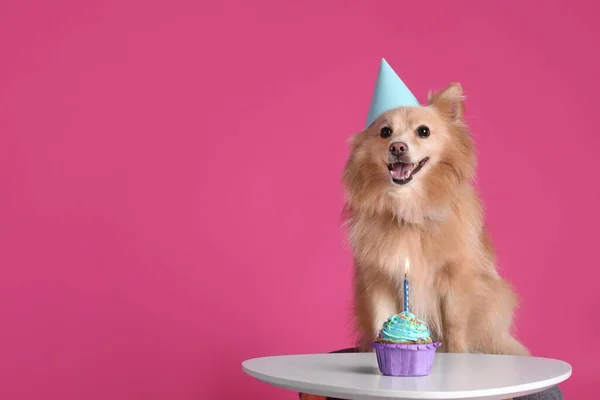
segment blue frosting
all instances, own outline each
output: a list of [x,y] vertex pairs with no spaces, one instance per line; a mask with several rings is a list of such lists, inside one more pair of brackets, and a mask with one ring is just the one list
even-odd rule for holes
[[425,341],[430,341],[431,334],[426,324],[417,318],[410,312],[404,312],[390,316],[386,321],[385,321],[379,334],[379,338],[384,340],[396,342],[416,342],[420,340]]

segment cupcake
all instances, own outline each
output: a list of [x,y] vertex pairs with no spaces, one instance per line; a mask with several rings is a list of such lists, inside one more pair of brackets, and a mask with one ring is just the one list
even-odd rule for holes
[[405,311],[399,314],[392,315],[384,322],[376,340],[372,345],[376,352],[379,368],[382,374],[392,376],[423,376],[429,374],[434,360],[436,349],[442,344],[432,341],[430,332],[426,324],[409,312]]

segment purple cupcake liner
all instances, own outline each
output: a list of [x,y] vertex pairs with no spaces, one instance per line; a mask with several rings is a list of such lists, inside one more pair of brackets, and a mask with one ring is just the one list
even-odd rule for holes
[[374,342],[372,345],[376,352],[379,368],[382,374],[390,376],[424,376],[429,374],[434,360],[437,347],[441,347],[441,343],[437,342],[426,344],[393,344]]

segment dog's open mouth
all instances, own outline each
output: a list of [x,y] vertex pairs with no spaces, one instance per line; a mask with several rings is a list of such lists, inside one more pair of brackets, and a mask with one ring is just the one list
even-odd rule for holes
[[414,175],[418,173],[427,162],[430,157],[427,157],[417,163],[409,163],[399,162],[388,164],[388,169],[390,172],[391,177],[394,183],[402,185],[407,183],[412,180]]

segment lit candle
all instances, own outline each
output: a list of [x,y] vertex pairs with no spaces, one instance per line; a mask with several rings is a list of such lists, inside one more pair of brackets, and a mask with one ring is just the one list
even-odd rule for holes
[[407,276],[409,272],[410,266],[410,265],[409,261],[408,256],[405,261],[405,266],[404,287],[404,312],[408,312],[409,310],[409,289]]

